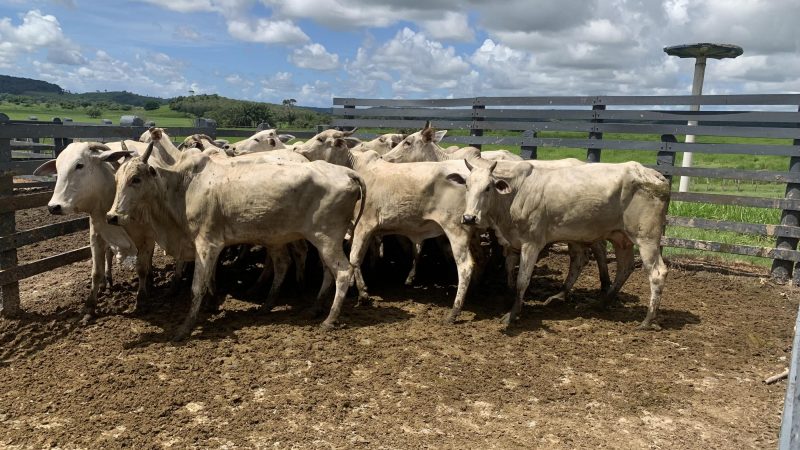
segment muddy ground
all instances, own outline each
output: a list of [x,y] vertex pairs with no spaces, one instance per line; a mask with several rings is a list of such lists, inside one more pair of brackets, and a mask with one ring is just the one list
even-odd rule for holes
[[[223,268],[219,282],[228,294],[221,313],[204,315],[190,340],[175,345],[168,340],[188,309],[188,291],[172,299],[166,296],[169,260],[157,257],[156,298],[139,314],[122,314],[133,302],[136,282],[132,270],[115,269],[116,286],[100,300],[101,316],[92,324],[80,325],[79,308],[89,289],[89,262],[74,264],[21,282],[23,318],[0,321],[0,447],[10,448],[536,448],[775,448],[786,383],[766,385],[761,380],[786,368],[798,298],[796,290],[769,282],[763,269],[673,260],[661,312],[663,331],[645,332],[634,329],[644,316],[650,289],[641,270],[637,270],[623,289],[622,302],[606,310],[577,307],[598,297],[597,270],[590,264],[569,301],[542,306],[540,301],[556,292],[566,268],[567,256],[555,253],[540,262],[519,323],[505,333],[498,322],[509,299],[499,277],[490,277],[469,296],[461,321],[452,327],[441,324],[455,294],[455,272],[433,257],[424,258],[416,286],[402,286],[407,263],[384,263],[371,278],[374,305],[356,307],[350,299],[341,315],[346,327],[325,333],[303,309],[313,297],[318,278],[312,276],[300,290],[289,282],[277,310],[267,315],[257,313],[257,300],[241,296],[257,272]],[[21,249],[21,259],[30,260],[87,244],[84,231]],[[52,221],[41,208],[18,213],[19,230]]]

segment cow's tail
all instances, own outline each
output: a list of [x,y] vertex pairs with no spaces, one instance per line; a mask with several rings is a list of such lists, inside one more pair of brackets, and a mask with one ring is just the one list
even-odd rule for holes
[[360,206],[359,211],[353,223],[353,230],[354,230],[363,214],[365,207],[367,191],[366,185],[363,179],[357,172],[353,171],[349,171],[348,175],[349,175],[351,179],[358,184],[360,192]]

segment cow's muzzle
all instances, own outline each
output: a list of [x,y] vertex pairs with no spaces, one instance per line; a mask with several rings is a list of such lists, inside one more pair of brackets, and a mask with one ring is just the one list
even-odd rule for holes
[[53,205],[48,205],[48,210],[50,214],[57,215],[62,215],[63,213],[62,208],[60,204],[55,204]]
[[119,225],[119,216],[115,214],[110,214],[109,212],[106,217],[107,223],[113,225]]
[[477,223],[477,215],[465,214],[462,217],[462,224],[469,225],[476,225]]

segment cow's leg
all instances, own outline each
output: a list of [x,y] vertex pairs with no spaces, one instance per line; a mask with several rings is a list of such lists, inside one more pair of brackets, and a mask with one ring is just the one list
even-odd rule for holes
[[508,289],[513,292],[516,286],[516,278],[515,274],[516,268],[519,263],[520,259],[520,252],[508,246],[504,248],[506,273],[507,283]]
[[310,310],[311,317],[316,317],[321,316],[325,308],[327,295],[333,283],[334,276],[328,267],[323,264],[322,270],[323,272],[323,277],[321,285],[315,300]]
[[245,292],[245,296],[249,297],[258,295],[263,289],[270,277],[273,276],[275,270],[274,269],[273,259],[268,250],[265,255],[264,266],[258,278],[254,284]]
[[405,281],[405,285],[409,286],[412,285],[416,276],[417,267],[419,263],[421,257],[422,247],[423,241],[418,242],[412,241],[411,249],[412,257],[412,265],[406,280]]
[[295,278],[299,289],[304,280],[308,249],[308,246],[304,238],[293,242],[289,244],[289,249],[291,258],[295,266]]
[[175,259],[174,266],[174,272],[171,280],[169,289],[167,292],[167,296],[173,296],[177,295],[180,291],[180,287],[186,266],[186,261]]
[[112,249],[108,247],[105,253],[105,272],[104,287],[110,290],[113,286],[113,263],[115,255]]
[[659,240],[644,241],[640,241],[636,243],[639,245],[639,250],[645,270],[648,274],[651,290],[651,296],[646,317],[640,325],[639,329],[661,329],[655,321],[660,303],[663,289],[668,270],[660,254]]
[[[369,250],[367,254],[367,265],[369,266],[370,270],[374,272],[376,268],[378,260],[383,257],[383,245],[382,240],[379,236],[375,238],[370,240],[369,246]],[[351,251],[352,253],[352,246]]]
[[598,269],[601,286],[601,292],[605,292],[611,287],[611,282],[608,270],[606,241],[602,240],[591,244],[591,250],[595,258]]
[[521,250],[521,254],[519,271],[517,277],[517,290],[515,302],[511,309],[502,319],[502,323],[508,327],[512,321],[517,319],[522,307],[524,297],[530,283],[536,262],[543,245],[538,243],[523,243]]
[[[334,274],[335,278],[336,290],[332,306],[329,314],[322,325],[322,329],[329,329],[333,328],[339,317],[346,293],[351,283],[353,274],[353,267],[344,254],[342,248],[341,239],[338,239],[325,236],[318,236],[315,244],[326,267]],[[363,239],[361,242],[363,248]]]
[[634,249],[633,244],[626,236],[614,236],[611,240],[615,250],[616,262],[617,267],[614,282],[605,292],[603,303],[607,305],[611,301],[616,298],[620,290],[634,270]]
[[588,262],[585,252],[586,247],[580,244],[570,243],[568,245],[568,249],[570,260],[570,264],[567,277],[560,292],[551,296],[545,300],[544,305],[547,305],[555,300],[565,300],[578,278],[583,268]]
[[369,296],[366,284],[362,276],[361,266],[369,244],[374,234],[374,228],[366,225],[362,219],[359,223],[354,231],[353,242],[350,255],[350,263],[355,274],[355,279],[358,291],[358,299],[359,303],[369,301]]
[[266,301],[262,307],[263,311],[270,311],[273,307],[277,298],[279,295],[281,286],[284,280],[290,264],[291,259],[289,253],[288,245],[281,245],[283,246],[271,247],[267,247],[268,255],[272,260],[275,270],[274,269],[275,274],[271,288]]
[[458,285],[453,308],[446,318],[446,323],[454,323],[462,310],[465,299],[473,274],[475,267],[473,256],[470,250],[470,233],[460,229],[445,229],[457,268],[458,276]]
[[92,260],[91,287],[90,294],[85,300],[82,312],[83,314],[82,322],[87,323],[94,316],[97,302],[98,293],[103,287],[105,283],[104,273],[106,257],[106,253],[109,249],[107,244],[95,230],[90,220],[90,245]]
[[147,301],[150,297],[151,278],[152,258],[154,250],[154,241],[148,240],[138,249],[136,263],[136,267],[138,280],[138,284],[136,302],[133,306],[132,313],[140,309],[142,302]]
[[184,321],[178,328],[174,336],[173,340],[182,340],[189,336],[194,326],[204,297],[208,295],[213,295],[213,277],[218,257],[224,246],[204,241],[195,242],[196,250],[195,265],[192,283],[192,303],[188,314]]

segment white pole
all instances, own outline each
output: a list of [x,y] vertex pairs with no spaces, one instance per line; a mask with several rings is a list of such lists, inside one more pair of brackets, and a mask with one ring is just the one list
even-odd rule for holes
[[[696,58],[692,89],[692,95],[697,96],[702,95],[702,89],[706,64],[706,56],[700,56]],[[689,187],[690,177],[681,175],[679,187],[679,192],[687,192]],[[682,163],[682,167],[692,167],[693,156],[692,152],[684,152]],[[685,143],[695,143],[695,135],[686,135]],[[700,107],[699,103],[691,106],[691,111],[699,111]],[[697,121],[689,121],[688,126],[697,126]]]

